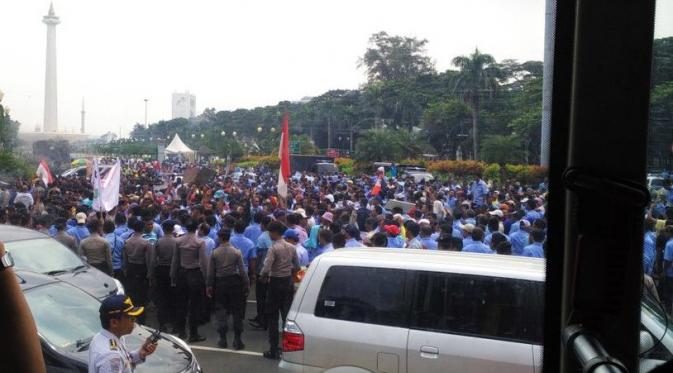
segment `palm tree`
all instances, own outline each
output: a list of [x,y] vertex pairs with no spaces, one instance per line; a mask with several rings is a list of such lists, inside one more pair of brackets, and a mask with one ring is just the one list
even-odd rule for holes
[[461,93],[465,101],[470,105],[472,113],[472,123],[473,153],[474,159],[478,161],[478,129],[480,105],[481,98],[484,93],[494,93],[497,87],[497,78],[499,75],[495,59],[490,54],[483,54],[476,48],[475,52],[468,56],[461,56],[455,57],[451,63],[460,69],[460,73],[456,80],[456,84],[454,90]]

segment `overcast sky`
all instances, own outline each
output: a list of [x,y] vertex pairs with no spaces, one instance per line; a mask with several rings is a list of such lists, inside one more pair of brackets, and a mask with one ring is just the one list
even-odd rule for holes
[[[469,53],[476,47],[498,59],[543,60],[544,0],[355,0],[327,1],[305,0],[181,0],[56,0],[53,6],[62,23],[57,26],[58,89],[59,129],[79,129],[81,99],[86,99],[87,133],[100,134],[110,131],[127,135],[135,122],[144,122],[144,97],[149,99],[149,123],[171,117],[171,92],[188,90],[196,95],[198,114],[208,107],[225,110],[276,104],[280,101],[318,95],[330,89],[355,89],[365,82],[364,70],[357,68],[357,59],[364,54],[370,34],[383,30],[389,33],[428,39],[427,52],[441,72],[449,68],[452,57]],[[1,0],[0,5],[0,88],[5,94],[4,104],[10,107],[12,116],[22,123],[21,132],[31,131],[43,121],[46,27],[41,21],[50,6],[47,0]],[[673,0],[662,0],[657,11],[657,37],[673,35]]]

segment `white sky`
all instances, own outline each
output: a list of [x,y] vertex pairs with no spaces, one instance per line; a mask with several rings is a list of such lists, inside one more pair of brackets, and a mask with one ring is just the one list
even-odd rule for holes
[[[544,0],[358,0],[323,1],[315,0],[115,0],[55,0],[54,8],[61,21],[57,28],[59,130],[79,130],[81,99],[86,100],[87,132],[97,134],[112,131],[126,136],[135,123],[144,121],[144,97],[149,99],[148,119],[150,123],[171,117],[171,92],[188,90],[196,96],[198,114],[207,106],[222,110],[272,105],[284,100],[297,100],[305,96],[315,96],[332,89],[355,89],[365,81],[364,71],[357,68],[357,59],[364,54],[370,34],[383,30],[389,33],[428,39],[428,53],[440,71],[449,68],[451,57],[471,53],[476,47],[498,59],[543,60]],[[22,123],[21,131],[31,131],[43,121],[46,27],[41,21],[49,6],[49,0],[0,0],[0,88],[5,94],[4,104],[11,108],[11,115]],[[673,0],[659,0],[656,37],[673,35]]]

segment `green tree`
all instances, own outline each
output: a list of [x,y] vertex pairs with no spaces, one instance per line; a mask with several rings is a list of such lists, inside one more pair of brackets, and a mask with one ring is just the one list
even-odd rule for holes
[[366,68],[369,82],[406,79],[423,74],[428,74],[434,72],[434,68],[430,59],[425,53],[426,39],[419,40],[412,37],[392,36],[383,31],[371,35],[369,40],[370,46],[366,51],[364,55],[359,62],[359,66]]
[[356,146],[354,157],[357,161],[365,162],[386,161],[399,161],[404,159],[417,157],[424,153],[433,153],[434,149],[428,144],[416,133],[405,131],[397,131],[389,129],[373,129],[362,134]]
[[462,102],[455,98],[446,101],[433,103],[428,106],[423,113],[422,118],[422,126],[429,143],[443,155],[455,155],[457,147],[462,141],[461,135],[466,132],[470,118],[470,108]]
[[513,136],[491,135],[485,137],[482,143],[482,147],[481,151],[483,160],[487,162],[504,164],[507,163],[517,163],[521,162],[522,154],[520,147],[519,139]]
[[475,52],[468,56],[461,56],[455,57],[451,62],[460,69],[460,74],[456,80],[455,91],[459,93],[471,107],[472,111],[472,128],[473,148],[474,160],[478,159],[478,137],[480,106],[482,97],[486,94],[491,94],[495,92],[498,86],[497,78],[501,77],[501,73],[496,65],[495,59],[490,54],[483,54],[476,48]]

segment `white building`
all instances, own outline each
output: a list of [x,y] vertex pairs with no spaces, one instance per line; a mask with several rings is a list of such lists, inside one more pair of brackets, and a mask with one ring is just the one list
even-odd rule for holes
[[187,91],[183,93],[172,93],[172,119],[181,118],[191,118],[195,117],[196,113],[196,99],[195,95],[192,95]]

